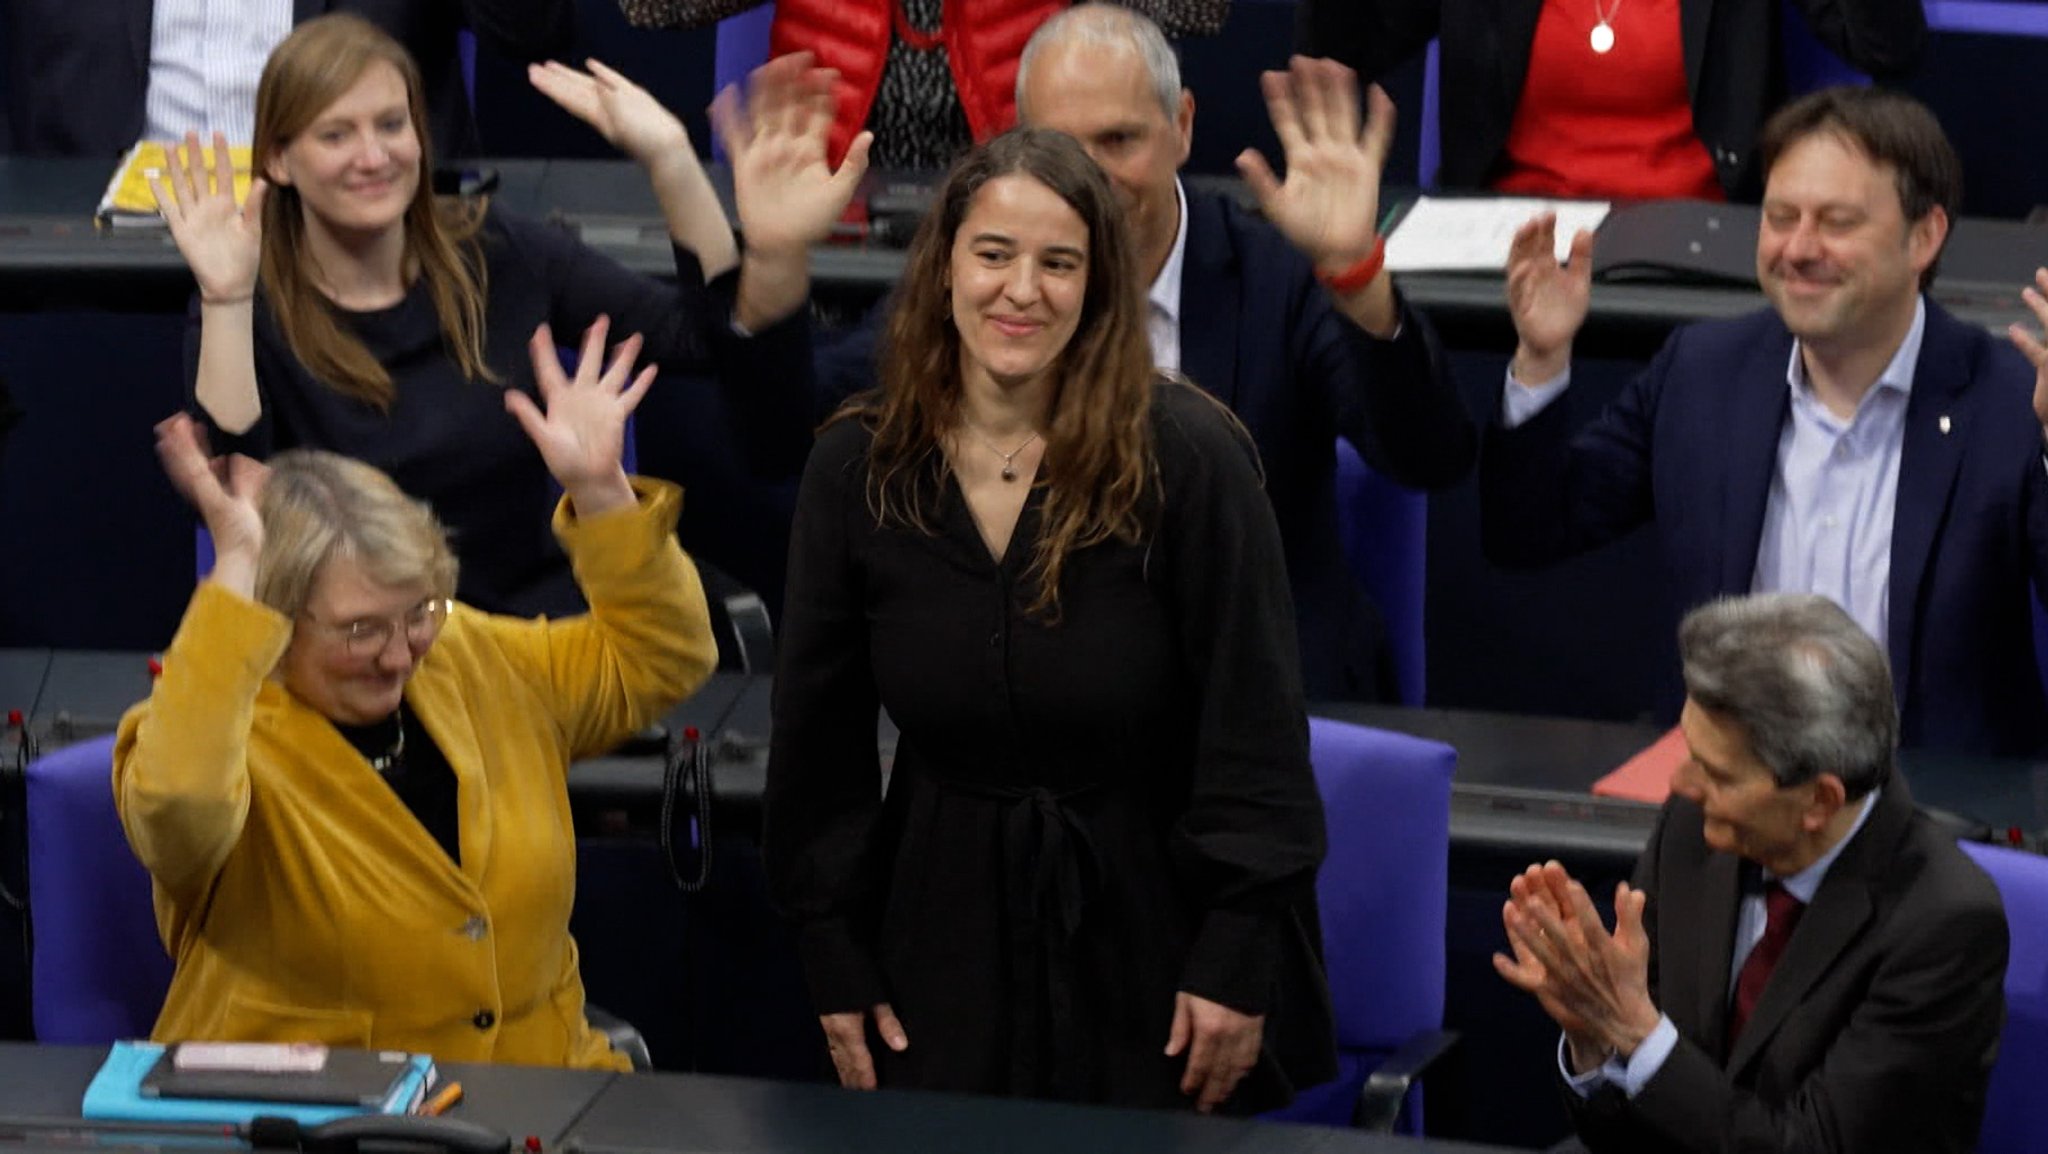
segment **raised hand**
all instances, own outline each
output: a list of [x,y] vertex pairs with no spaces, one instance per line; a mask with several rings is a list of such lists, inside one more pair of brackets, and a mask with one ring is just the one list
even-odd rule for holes
[[[2009,339],[2036,369],[2036,381],[2033,396],[2033,408],[2038,421],[2043,425],[2044,441],[2048,441],[2048,346],[2023,326],[2015,323],[2008,328]],[[2022,299],[2044,329],[2048,329],[2048,267],[2036,270],[2034,285],[2022,290]]]
[[203,432],[195,419],[181,412],[155,425],[157,455],[173,488],[197,510],[214,542],[218,575],[225,579],[238,571],[247,577],[248,586],[237,590],[247,596],[253,588],[254,569],[265,538],[257,501],[269,473],[268,466],[240,454],[224,457],[210,457]]
[[195,132],[187,132],[182,148],[167,148],[166,174],[150,173],[149,184],[174,241],[193,274],[204,304],[238,303],[252,298],[260,266],[262,209],[269,185],[260,177],[252,181],[247,202],[237,205],[231,152],[223,134],[215,133],[210,164]]
[[1573,238],[1568,262],[1560,266],[1555,255],[1556,215],[1546,211],[1522,225],[1512,239],[1506,270],[1506,293],[1511,316],[1520,342],[1511,367],[1516,380],[1529,385],[1541,384],[1559,377],[1569,366],[1572,340],[1584,323],[1589,311],[1593,234],[1580,229]]
[[1356,73],[1333,61],[1295,56],[1287,71],[1267,71],[1260,78],[1270,118],[1284,149],[1285,182],[1278,180],[1263,155],[1249,148],[1237,157],[1237,168],[1257,196],[1264,215],[1324,272],[1339,273],[1369,257],[1376,239],[1381,175],[1394,132],[1395,108],[1377,84],[1368,89],[1366,114],[1361,118]]
[[528,347],[545,412],[520,390],[506,389],[504,403],[540,452],[547,467],[569,497],[578,515],[587,517],[635,501],[623,467],[625,427],[628,418],[654,380],[657,366],[649,365],[633,376],[634,363],[643,342],[637,333],[616,346],[609,365],[602,364],[610,321],[602,316],[585,332],[575,379],[570,380],[562,370],[553,336],[548,325],[538,326]]
[[570,113],[594,128],[607,142],[646,166],[684,151],[694,156],[684,125],[653,96],[621,74],[594,59],[589,59],[587,73],[553,61],[528,65],[531,85]]
[[733,86],[720,93],[710,109],[713,126],[724,143],[731,165],[741,229],[748,251],[800,252],[830,236],[866,170],[872,134],[864,131],[854,139],[836,171],[829,163],[827,143],[834,116],[833,71],[814,67],[810,53],[794,53],[767,62],[750,75],[744,101]]

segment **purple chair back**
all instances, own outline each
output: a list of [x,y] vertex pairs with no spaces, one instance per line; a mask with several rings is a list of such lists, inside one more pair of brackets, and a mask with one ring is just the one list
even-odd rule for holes
[[1426,679],[1425,605],[1428,507],[1426,495],[1400,487],[1368,467],[1349,443],[1340,439],[1336,446],[1337,467],[1336,486],[1340,539],[1353,572],[1380,607],[1393,655],[1400,703],[1417,708],[1424,703]]
[[1437,742],[1319,718],[1310,720],[1311,755],[1325,810],[1329,849],[1318,880],[1318,896],[1340,1048],[1392,1050],[1419,1031],[1441,1028],[1444,999],[1450,788],[1456,750]]
[[1964,842],[1961,848],[1991,876],[2004,901],[2010,932],[2011,947],[2005,984],[2007,1008],[1997,1061],[1992,1075],[1978,1149],[2006,1154],[2048,1154],[2048,1098],[2041,1090],[2048,1082],[2048,859],[2028,852]]
[[111,781],[113,737],[107,736],[69,746],[39,758],[26,769],[29,901],[33,947],[31,974],[33,1027],[42,1043],[97,1044],[149,1035],[170,982],[172,965],[157,933],[149,876],[131,852],[115,810]]
[[[749,73],[768,59],[771,27],[775,8],[774,3],[766,3],[721,20],[716,31],[713,89],[714,96],[730,85],[743,85]],[[713,135],[711,154],[714,160],[724,162],[723,142]]]
[[[1372,1068],[1415,1035],[1441,1029],[1445,992],[1450,787],[1457,753],[1445,744],[1314,717],[1310,722],[1311,758],[1325,810],[1328,850],[1317,884],[1324,952],[1337,1029],[1340,1077],[1331,1083],[1303,1090],[1293,1104],[1268,1118],[1348,1126],[1361,1089]],[[1410,1132],[1419,1132],[1418,1099],[1410,1099]]]

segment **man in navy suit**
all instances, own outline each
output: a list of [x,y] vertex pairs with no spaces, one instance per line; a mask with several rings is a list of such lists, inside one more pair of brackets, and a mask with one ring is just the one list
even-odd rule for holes
[[[151,83],[164,83],[164,60],[152,56],[169,45],[198,100],[200,89],[241,88],[252,108],[254,85],[268,52],[294,25],[329,11],[352,11],[384,29],[408,49],[421,69],[437,156],[474,155],[479,147],[458,56],[456,33],[467,25],[484,47],[522,61],[567,55],[575,45],[573,0],[291,0],[289,12],[266,13],[278,3],[221,5],[188,0],[5,0],[8,91],[0,151],[37,155],[118,156],[146,133]],[[166,130],[222,131],[233,141],[246,141],[254,121],[237,129],[232,123],[163,125]],[[272,38],[262,34],[266,19],[274,23]],[[207,91],[206,103],[218,103],[219,92]]]
[[1772,309],[1678,329],[1642,374],[1576,435],[1568,391],[1571,343],[1588,310],[1591,238],[1581,233],[1563,267],[1554,259],[1554,219],[1539,217],[1517,235],[1508,266],[1508,298],[1520,341],[1482,456],[1482,530],[1487,556],[1506,566],[1539,566],[1597,546],[1654,520],[1681,606],[1753,591],[1815,592],[1831,597],[1890,652],[1906,745],[2009,755],[2043,749],[2048,717],[2034,655],[2029,586],[2048,589],[2048,482],[2030,364],[1988,334],[1958,321],[1925,297],[1960,197],[1960,164],[1932,114],[1906,95],[1869,88],[1836,88],[1808,95],[1776,114],[1764,133],[1766,185],[1757,250],[1758,278]]
[[[1177,175],[1189,152],[1195,110],[1169,43],[1151,20],[1119,5],[1087,4],[1065,10],[1040,28],[1023,52],[1018,81],[1018,113],[1024,122],[1074,135],[1107,173],[1128,209],[1139,266],[1152,285],[1149,335],[1160,368],[1181,372],[1231,407],[1256,440],[1282,537],[1296,609],[1306,689],[1311,700],[1380,700],[1395,688],[1380,615],[1348,567],[1337,531],[1335,441],[1346,437],[1370,465],[1399,484],[1422,489],[1447,488],[1470,473],[1478,435],[1449,378],[1441,348],[1427,321],[1400,301],[1380,263],[1376,223],[1380,171],[1392,133],[1392,105],[1375,89],[1373,115],[1361,117],[1355,74],[1335,63],[1309,60],[1264,78],[1267,101],[1287,154],[1284,184],[1254,152],[1239,160],[1266,220],[1221,196],[1183,185]],[[759,465],[774,473],[799,469],[815,423],[843,397],[874,384],[872,325],[820,360],[820,381],[808,407],[766,384],[730,398]]]

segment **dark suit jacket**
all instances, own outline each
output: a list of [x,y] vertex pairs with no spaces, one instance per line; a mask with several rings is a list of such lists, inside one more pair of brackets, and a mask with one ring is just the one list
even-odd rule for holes
[[[1468,475],[1477,452],[1477,431],[1456,392],[1434,331],[1419,313],[1402,306],[1402,333],[1392,342],[1377,340],[1339,314],[1304,256],[1264,220],[1220,196],[1190,187],[1180,326],[1183,373],[1234,409],[1256,441],[1282,537],[1299,626],[1307,693],[1311,700],[1378,700],[1394,692],[1380,616],[1348,567],[1338,534],[1334,483],[1336,438],[1346,436],[1373,467],[1400,484],[1428,490],[1451,486]],[[800,471],[812,428],[846,397],[875,385],[875,317],[869,325],[820,356],[818,381],[807,399],[796,389],[753,386],[729,398],[758,466],[779,477]]]
[[[0,7],[6,18],[5,38],[9,52],[6,151],[34,155],[118,156],[144,132],[153,10],[152,0],[7,0]],[[575,41],[573,0],[294,0],[294,24],[331,11],[351,11],[377,24],[407,48],[422,71],[436,156],[474,155],[479,147],[458,58],[456,34],[465,24],[476,32],[480,45],[515,59],[537,60],[570,53]]]
[[[1306,54],[1336,57],[1373,81],[1418,53],[1431,38],[1440,38],[1440,184],[1449,187],[1485,187],[1495,179],[1525,80],[1542,0],[1303,0],[1298,11],[1298,37]],[[1786,94],[1779,25],[1783,16],[1780,0],[1680,0],[1683,50],[1695,129],[1714,160],[1721,183],[1732,197],[1753,197],[1759,184],[1754,152],[1760,127]],[[1795,0],[1819,40],[1850,65],[1881,80],[1898,79],[1914,61],[1925,38],[1925,20],[1919,0]]]
[[1604,1086],[1585,1101],[1566,1093],[1580,1137],[1595,1154],[1762,1151],[1927,1154],[1971,1151],[1976,1143],[2003,1018],[2008,929],[1999,895],[1988,877],[1959,851],[1952,837],[1916,811],[1902,775],[1893,774],[1865,825],[1838,856],[1804,914],[1732,1053],[1724,1054],[1739,893],[1738,857],[1706,848],[1699,806],[1673,796],[1636,870],[1636,884],[1646,892],[1652,998],[1678,1029],[1680,1040],[1663,1066],[1632,1101],[1618,1087]]
[[[1932,302],[1906,414],[1891,549],[1888,643],[1906,744],[1981,753],[2024,754],[2048,745],[2048,712],[2035,659],[2029,585],[2048,591],[2048,474],[2044,474],[2040,424],[2031,409],[2033,370],[2005,341],[1958,321]],[[1482,535],[1488,558],[1507,566],[1540,566],[1604,543],[1654,519],[1679,608],[1750,590],[1779,440],[1790,410],[1786,371],[1794,339],[1772,310],[1677,329],[1645,371],[1574,437],[1572,390],[1519,429],[1489,428],[1481,467]]]

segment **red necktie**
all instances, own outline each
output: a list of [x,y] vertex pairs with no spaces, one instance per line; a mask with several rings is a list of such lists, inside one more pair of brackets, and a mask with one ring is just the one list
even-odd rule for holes
[[1785,949],[1806,905],[1773,879],[1765,888],[1766,924],[1762,935],[1746,958],[1738,974],[1728,1032],[1728,1047],[1731,1052],[1761,997],[1762,992]]

